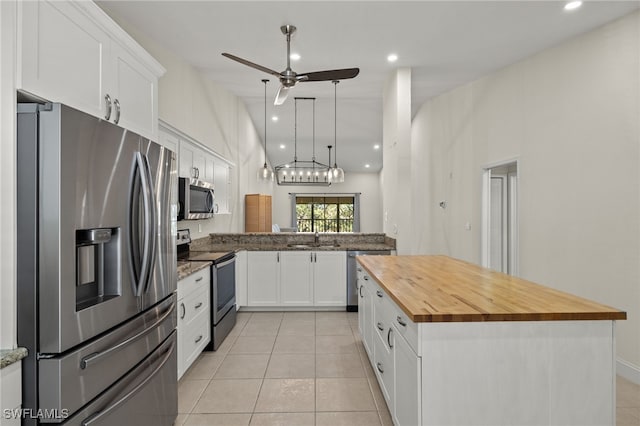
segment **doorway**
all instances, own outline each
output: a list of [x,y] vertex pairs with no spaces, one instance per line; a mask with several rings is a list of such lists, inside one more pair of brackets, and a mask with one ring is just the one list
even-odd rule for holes
[[483,177],[483,196],[482,262],[482,266],[512,275],[518,275],[518,164],[516,160],[504,163],[498,164],[484,168]]

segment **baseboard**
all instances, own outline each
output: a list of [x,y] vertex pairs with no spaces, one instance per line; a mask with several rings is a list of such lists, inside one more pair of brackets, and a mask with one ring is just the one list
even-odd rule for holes
[[624,378],[633,382],[640,385],[640,367],[618,358],[616,364],[616,373]]

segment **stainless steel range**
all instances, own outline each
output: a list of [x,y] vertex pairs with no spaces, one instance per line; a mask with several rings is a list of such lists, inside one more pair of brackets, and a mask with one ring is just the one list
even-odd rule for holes
[[192,261],[212,261],[211,272],[211,289],[210,293],[211,319],[211,341],[204,350],[216,351],[236,323],[236,304],[235,252],[206,252],[190,251],[189,247],[191,242],[189,230],[184,230],[178,230],[177,243],[178,259]]
[[29,355],[23,362],[23,414],[22,425],[60,423],[85,426],[114,424],[172,425],[177,415],[176,305],[175,294],[177,276],[175,241],[177,193],[175,153],[132,132],[61,104],[19,104],[17,117],[18,225],[18,345],[27,347]]

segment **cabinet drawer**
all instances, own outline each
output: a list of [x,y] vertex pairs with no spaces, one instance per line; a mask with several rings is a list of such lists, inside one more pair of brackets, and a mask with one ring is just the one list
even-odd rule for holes
[[186,372],[191,365],[203,350],[210,340],[210,325],[208,316],[204,315],[199,315],[189,327],[179,327],[178,334],[179,345],[178,347],[181,364],[179,367],[179,376]]
[[374,335],[374,346],[373,367],[382,391],[387,403],[388,407],[393,407],[394,391],[394,373],[393,354],[392,350],[388,347],[386,342],[378,335]]
[[208,313],[210,304],[210,288],[203,286],[196,291],[182,299],[179,305],[179,314],[181,321],[188,326],[198,317],[204,313]]
[[196,291],[199,288],[205,287],[209,287],[210,283],[210,267],[209,267],[192,274],[185,278],[179,281],[177,287],[178,295],[178,299],[181,299]]
[[416,354],[419,354],[418,347],[419,349],[418,338],[418,324],[414,322],[387,296],[387,309],[391,316],[391,320],[398,331],[406,340]]

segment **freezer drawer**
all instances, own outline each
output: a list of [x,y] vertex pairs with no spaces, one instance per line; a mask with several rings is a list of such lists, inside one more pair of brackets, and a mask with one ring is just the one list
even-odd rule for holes
[[67,409],[72,414],[94,398],[146,357],[152,350],[166,340],[176,327],[176,298],[175,294],[153,308],[93,342],[61,357],[39,360],[40,381],[39,386],[40,409]]
[[67,420],[63,425],[84,426],[102,426],[125,425],[148,426],[172,426],[177,416],[177,378],[176,374],[177,350],[176,334],[175,330],[167,340],[154,351],[140,364],[117,382],[96,400]]

